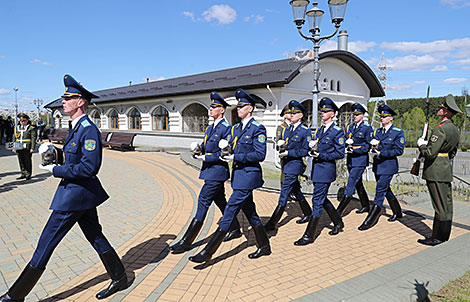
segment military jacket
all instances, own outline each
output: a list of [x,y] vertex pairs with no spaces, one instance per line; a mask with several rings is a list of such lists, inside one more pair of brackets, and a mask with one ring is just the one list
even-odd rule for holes
[[65,161],[64,165],[53,167],[53,177],[62,178],[49,209],[65,211],[75,211],[91,209],[96,207],[109,198],[108,194],[104,190],[97,176],[99,170],[102,162],[102,144],[100,132],[93,122],[85,114],[78,122],[67,136],[63,146]]
[[354,142],[352,147],[354,152],[347,154],[347,167],[365,167],[368,165],[369,161],[368,153],[370,149],[370,142],[373,136],[373,131],[372,127],[363,121],[362,121],[356,129],[354,129],[355,123],[348,125],[346,129],[346,139],[352,138]]
[[231,127],[225,120],[221,120],[214,128],[213,124],[208,127],[205,133],[204,140],[202,146],[202,153],[206,156],[202,166],[199,178],[206,180],[226,181],[229,177],[229,170],[228,163],[219,159],[221,151],[218,145],[221,139],[225,139],[230,140],[230,133]]
[[319,157],[313,158],[312,165],[313,163],[311,178],[312,182],[327,183],[333,182],[336,178],[336,160],[344,158],[345,152],[345,147],[344,140],[345,142],[344,131],[333,123],[324,134],[323,132],[323,126],[316,130],[313,135],[314,140],[318,139],[318,147]]
[[284,129],[289,126],[288,125],[285,121],[277,127],[276,132],[276,137],[275,141],[277,142],[280,138]]
[[249,189],[251,190],[262,186],[264,182],[262,175],[262,169],[260,163],[266,158],[266,130],[264,126],[251,118],[243,130],[242,129],[242,122],[238,123],[232,127],[230,145],[232,147],[234,154],[234,160],[232,168],[232,180],[231,184],[233,189]]
[[289,127],[285,127],[282,132],[280,138],[281,139],[286,141],[286,150],[288,153],[288,155],[282,159],[283,167],[283,173],[288,174],[295,174],[299,175],[303,173],[305,168],[303,161],[303,157],[308,156],[308,144],[311,139],[311,133],[310,129],[305,126],[300,124],[291,132]]
[[21,125],[17,126],[14,130],[15,142],[19,142],[24,144],[26,150],[29,150],[33,149],[34,150],[36,146],[36,130],[34,126],[27,124],[25,130],[22,130],[22,126]]
[[451,182],[453,178],[453,159],[456,155],[459,142],[459,134],[458,129],[455,125],[452,120],[445,120],[433,129],[427,145],[420,148],[421,154],[424,158],[423,178],[429,181],[442,182]]
[[392,175],[398,173],[398,161],[397,157],[402,155],[404,151],[405,143],[404,131],[391,125],[391,126],[385,134],[383,132],[384,128],[380,128],[376,130],[374,134],[374,138],[380,141],[377,149],[381,152],[379,156],[375,156],[373,160],[373,172],[379,175]]

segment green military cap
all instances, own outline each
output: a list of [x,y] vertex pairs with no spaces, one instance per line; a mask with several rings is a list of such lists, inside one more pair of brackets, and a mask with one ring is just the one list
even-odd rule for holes
[[20,113],[16,116],[20,119],[25,119],[29,120],[29,116],[27,114],[23,113]]
[[460,109],[456,103],[456,102],[452,94],[449,94],[446,98],[444,104],[440,105],[443,107],[449,109],[454,113],[463,113]]

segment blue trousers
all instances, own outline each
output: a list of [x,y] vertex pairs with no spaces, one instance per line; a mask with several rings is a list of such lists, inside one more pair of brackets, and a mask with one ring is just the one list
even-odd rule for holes
[[345,195],[351,198],[354,194],[355,188],[359,194],[360,191],[361,192],[365,191],[364,184],[363,186],[362,179],[362,175],[366,167],[348,167],[349,175],[347,185],[345,191]]
[[285,177],[282,183],[281,190],[279,198],[279,205],[285,207],[287,203],[288,198],[291,192],[293,192],[297,199],[300,200],[305,200],[305,198],[300,188],[300,184],[298,180],[298,175],[294,174],[285,174]]
[[250,225],[255,226],[261,225],[261,221],[256,211],[255,205],[253,201],[253,195],[252,190],[248,189],[234,189],[232,194],[229,199],[222,218],[219,224],[219,228],[223,231],[228,232],[229,229],[232,222],[240,210],[241,208],[250,223]]
[[384,202],[385,196],[388,200],[392,199],[396,198],[390,188],[390,184],[393,177],[393,175],[379,175],[375,174],[376,182],[376,191],[374,199],[374,204],[379,205],[377,206],[382,207]]
[[64,237],[77,222],[78,224],[87,239],[92,245],[98,254],[102,254],[112,249],[112,247],[102,232],[102,228],[99,222],[96,208],[82,211],[58,211],[54,210],[51,214],[48,221],[45,226],[38,242],[37,247],[30,262],[30,265],[37,269],[44,270],[53,252],[57,246]]
[[224,181],[216,181],[206,180],[201,190],[199,195],[197,207],[197,211],[195,217],[199,221],[204,221],[208,210],[213,201],[221,211],[223,213],[227,203],[225,198],[225,194]]
[[312,216],[319,218],[321,217],[322,211],[322,207],[330,208],[334,208],[333,204],[328,200],[327,195],[330,184],[331,183],[314,183],[314,189],[312,199]]

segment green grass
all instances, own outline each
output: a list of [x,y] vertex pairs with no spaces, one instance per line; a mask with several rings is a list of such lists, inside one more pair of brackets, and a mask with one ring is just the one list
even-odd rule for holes
[[433,302],[470,302],[470,272],[466,272],[463,276],[447,284],[437,291],[429,295],[428,300],[421,300],[416,302],[422,302],[426,301]]

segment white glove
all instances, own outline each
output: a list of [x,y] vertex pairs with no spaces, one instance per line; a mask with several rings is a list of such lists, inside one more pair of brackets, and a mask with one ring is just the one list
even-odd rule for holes
[[45,170],[49,171],[49,172],[53,173],[53,168],[57,166],[58,165],[52,164],[44,166],[43,165],[39,165],[39,168]]
[[352,145],[354,142],[354,140],[350,138],[349,138],[344,142],[348,145]]
[[50,143],[44,143],[40,145],[38,149],[38,153],[41,154],[45,153],[48,149],[50,145],[54,145],[53,144],[49,142]]
[[380,142],[380,141],[376,139],[372,139],[370,142],[371,145],[375,146],[379,144]]
[[279,156],[281,159],[288,156],[288,151],[286,150],[284,151],[279,153]]
[[234,155],[232,154],[228,155],[219,157],[219,159],[226,162],[230,162],[234,160]]
[[429,142],[425,140],[421,137],[420,137],[417,142],[418,147],[420,147],[424,145],[427,145],[428,143]]
[[200,161],[205,161],[205,155],[196,155],[194,158]]

